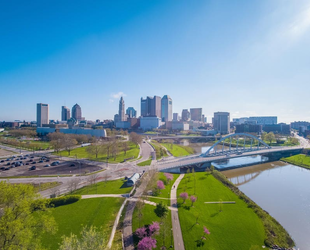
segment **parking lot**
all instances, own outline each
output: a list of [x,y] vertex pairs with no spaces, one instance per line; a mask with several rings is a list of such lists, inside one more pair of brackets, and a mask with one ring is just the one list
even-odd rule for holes
[[0,177],[15,176],[22,176],[45,175],[55,175],[78,174],[83,174],[96,171],[101,170],[101,167],[89,164],[86,164],[74,161],[63,161],[58,159],[47,157],[28,155],[23,156],[18,156],[10,158],[0,159]]

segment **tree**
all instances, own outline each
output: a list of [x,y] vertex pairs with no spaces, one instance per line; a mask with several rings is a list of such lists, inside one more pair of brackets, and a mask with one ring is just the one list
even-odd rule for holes
[[214,170],[214,166],[212,164],[210,168],[211,174],[213,174]]
[[119,143],[116,141],[115,140],[111,147],[112,156],[114,157],[114,162],[116,159],[116,157],[119,151]]
[[122,148],[124,152],[125,156],[129,148],[127,141],[126,141],[122,143]]
[[156,248],[156,243],[157,243],[156,239],[154,239],[150,237],[146,237],[144,238],[140,241],[139,242],[137,248],[139,250],[150,250],[154,248]]
[[138,210],[138,214],[139,226],[141,226],[141,222],[143,215],[142,210],[143,212],[144,205],[145,205],[143,200],[141,199],[139,199],[136,204],[137,210]]
[[164,185],[163,181],[159,180],[158,182],[157,180],[157,188],[160,190],[165,189],[165,185]]
[[54,218],[52,217],[48,208],[48,199],[40,199],[40,195],[35,193],[33,186],[22,184],[14,185],[4,182],[0,182],[0,208],[1,206],[0,215],[0,249],[7,250],[32,249],[41,249],[40,239],[40,235],[45,232],[54,234],[56,230],[56,224]]
[[268,132],[263,132],[261,136],[261,139],[264,141],[268,140],[266,139],[267,133]]
[[173,179],[173,175],[169,173],[164,173],[165,176],[167,180],[167,183],[170,183]]
[[154,211],[158,217],[166,217],[168,213],[168,209],[167,205],[162,203],[163,202],[161,202],[157,204],[155,209]]
[[131,141],[136,144],[137,147],[138,145],[138,144],[142,143],[143,138],[141,137],[143,136],[136,134],[138,133],[132,132],[129,134],[129,137],[130,141]]
[[96,142],[91,145],[87,147],[86,148],[86,152],[91,156],[95,156],[97,160],[98,156],[98,154],[99,154],[103,152],[103,144],[99,141]]
[[71,135],[67,134],[65,134],[63,142],[64,144],[65,149],[68,153],[68,154],[70,157],[70,153],[72,149],[77,143],[76,139],[72,138]]
[[60,245],[59,250],[91,250],[95,249],[102,250],[106,249],[107,236],[106,235],[102,230],[97,231],[96,227],[91,226],[90,228],[84,227],[82,230],[81,234],[81,238],[79,238],[75,235],[71,233],[71,235],[67,237],[65,236],[62,237],[62,242]]
[[183,201],[184,204],[187,198],[188,200],[188,193],[187,192],[183,192],[180,194],[180,197]]
[[269,145],[271,145],[272,141],[276,140],[275,139],[275,136],[273,132],[269,132],[265,137],[265,140],[269,142]]
[[191,205],[192,207],[195,201],[196,203],[197,197],[192,195],[191,197],[190,195],[190,199],[192,203],[192,205]]

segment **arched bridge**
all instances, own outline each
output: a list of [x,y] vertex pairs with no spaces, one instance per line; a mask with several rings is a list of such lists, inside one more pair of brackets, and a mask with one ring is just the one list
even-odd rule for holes
[[236,154],[241,154],[245,152],[249,152],[256,151],[264,149],[271,149],[271,147],[263,141],[257,137],[250,134],[242,133],[234,133],[236,134],[231,134],[224,137],[217,142],[204,153],[200,156],[206,157],[210,157],[224,155],[229,155],[233,153]]

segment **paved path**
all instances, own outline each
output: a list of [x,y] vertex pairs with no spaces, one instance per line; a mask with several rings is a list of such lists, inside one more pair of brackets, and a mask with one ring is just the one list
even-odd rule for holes
[[92,195],[82,195],[82,199],[94,198],[109,197],[125,198],[129,197],[129,194],[96,194]]
[[177,204],[177,188],[179,184],[184,176],[184,174],[181,174],[176,180],[174,183],[174,188],[171,189],[171,207],[175,208],[175,210],[171,210],[171,215],[173,232],[174,244],[174,249],[179,250],[185,250],[184,245],[182,233],[181,229],[180,224],[178,213]]

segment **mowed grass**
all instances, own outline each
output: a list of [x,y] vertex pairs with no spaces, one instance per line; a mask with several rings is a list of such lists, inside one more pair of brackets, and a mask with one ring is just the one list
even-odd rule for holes
[[[69,156],[67,151],[62,151],[57,154],[58,155],[67,157],[71,157],[75,158],[76,157],[80,159],[81,158],[85,158],[90,160],[97,161],[106,162],[107,160],[107,154],[98,154],[98,155],[97,159],[94,155],[90,155],[86,152],[87,147],[80,147],[72,150],[71,149],[70,156]],[[129,149],[127,151],[125,155],[124,150],[123,152],[120,146],[119,150],[119,153],[117,154],[115,159],[110,154],[108,161],[110,163],[118,163],[122,162],[126,159],[133,157],[133,158],[137,158],[140,150],[138,146],[132,142],[128,142]]]
[[[226,187],[212,176],[205,173],[196,173],[196,187],[194,190],[194,180],[193,176],[188,180],[186,174],[178,187],[178,196],[185,191],[190,195],[194,195],[198,197],[192,208],[190,200],[188,200],[183,204],[181,198],[177,199],[180,205],[179,210],[179,214],[181,226],[185,247],[188,250],[197,248],[197,242],[204,236],[206,236],[206,240],[203,241],[204,244],[203,249],[240,250],[248,250],[253,246],[259,246],[260,248],[264,245],[265,233],[262,222],[252,209],[248,208],[245,202],[240,199]],[[203,202],[212,201],[221,201],[235,201],[237,204],[222,204],[222,211],[220,212],[220,204],[206,204]],[[203,227],[206,226],[210,233],[210,235],[204,235]]]
[[[133,233],[137,230],[136,229],[150,224],[153,222],[161,222],[161,218],[156,215],[154,211],[156,207],[148,204],[145,204],[142,211],[143,216],[142,217],[141,221],[139,223],[138,211],[137,207],[135,207],[133,215],[132,225]],[[171,218],[171,214],[170,209],[167,216],[163,221],[164,224],[159,225],[161,226],[159,234],[154,237],[157,241],[156,248],[154,249],[160,250],[163,245],[165,245],[167,250],[171,246],[169,245],[173,245],[173,238],[171,229],[172,227]],[[164,228],[166,228],[166,232],[165,233],[163,232]]]
[[151,158],[147,160],[142,162],[138,163],[137,166],[147,166],[151,165],[152,159]]
[[119,209],[124,199],[122,198],[92,198],[90,199],[80,200],[77,202],[67,205],[57,207],[53,209],[52,214],[55,220],[58,225],[58,230],[55,235],[48,234],[44,234],[42,238],[42,245],[46,248],[51,250],[58,249],[61,242],[61,237],[64,235],[68,236],[72,233],[77,235],[80,239],[80,232],[84,226],[96,226],[98,230],[102,227],[102,228],[107,234],[107,241],[109,237],[113,226],[113,224]]
[[195,153],[193,149],[191,147],[179,145],[168,143],[161,143],[161,145],[162,145],[169,150],[169,151],[173,156],[178,157],[190,155]]
[[88,194],[124,194],[129,193],[132,189],[132,187],[127,187],[125,183],[127,182],[123,179],[118,179],[118,180],[98,182],[98,183],[92,185],[86,186],[74,191],[73,194],[87,195]]
[[153,140],[150,144],[154,147],[156,155],[156,160],[158,160],[162,158],[163,157],[169,156],[168,155],[166,151],[160,144],[160,143],[157,142]]
[[302,154],[298,154],[300,155],[296,155],[289,157],[280,159],[282,160],[289,163],[300,166],[305,168],[310,169],[310,156],[309,156]]

